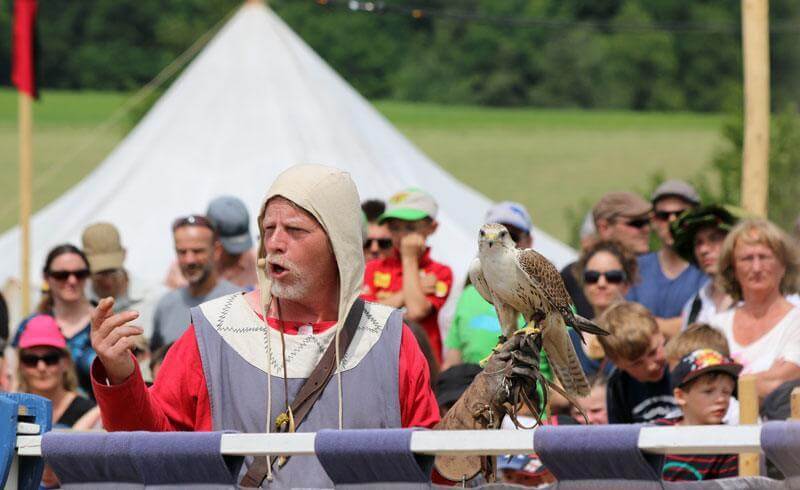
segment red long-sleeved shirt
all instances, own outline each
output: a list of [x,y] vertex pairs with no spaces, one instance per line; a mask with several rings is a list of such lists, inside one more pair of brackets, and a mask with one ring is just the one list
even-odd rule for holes
[[[170,349],[158,374],[156,382],[148,390],[137,367],[133,374],[121,384],[109,385],[105,383],[106,377],[104,366],[97,358],[92,367],[92,382],[96,398],[101,411],[104,428],[111,431],[132,430],[159,431],[212,431],[211,408],[194,327],[190,325],[188,329]],[[433,427],[440,419],[438,406],[430,385],[428,364],[409,328],[403,324],[399,357],[399,395],[402,427]],[[314,328],[315,333],[329,328],[332,324],[320,324]],[[296,329],[285,325],[287,334],[296,334]],[[275,328],[275,322],[270,318],[270,327]],[[383,387],[375,386],[367,389],[376,390]]]

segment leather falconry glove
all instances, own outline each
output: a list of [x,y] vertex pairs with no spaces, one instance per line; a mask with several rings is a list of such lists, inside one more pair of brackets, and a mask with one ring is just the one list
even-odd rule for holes
[[[547,403],[547,381],[540,372],[539,363],[542,339],[540,335],[514,335],[495,351],[486,364],[482,372],[478,374],[464,393],[436,426],[435,430],[475,430],[498,429],[504,416],[508,414],[517,427],[521,427],[516,414],[525,405],[538,421]],[[494,458],[477,456],[436,456],[435,466],[441,475],[453,481],[469,480],[482,470],[488,482],[494,481]],[[537,384],[542,386],[541,393],[537,391]]]

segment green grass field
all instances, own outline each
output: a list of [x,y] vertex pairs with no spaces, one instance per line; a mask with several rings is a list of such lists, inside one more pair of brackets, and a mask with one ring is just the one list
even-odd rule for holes
[[[496,200],[507,199],[520,201],[529,207],[536,225],[562,239],[569,239],[570,231],[564,210],[590,202],[609,190],[646,190],[652,175],[658,171],[669,177],[688,178],[704,171],[713,151],[720,142],[721,116],[679,113],[666,114],[599,111],[525,109],[502,109],[389,102],[376,102],[377,108],[420,148],[455,177]],[[130,128],[130,119],[125,119],[104,132],[95,133],[95,128],[109,117],[126,99],[125,94],[84,92],[45,92],[35,109],[35,150],[34,207],[39,209],[81,179],[108,154]],[[4,169],[0,183],[0,231],[16,224],[18,212],[16,94],[9,90],[0,90],[0,168]]]

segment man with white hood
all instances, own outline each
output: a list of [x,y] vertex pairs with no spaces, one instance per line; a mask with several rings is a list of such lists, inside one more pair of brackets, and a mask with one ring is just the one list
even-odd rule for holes
[[[439,422],[438,404],[430,388],[427,362],[399,310],[358,299],[364,272],[359,196],[348,173],[325,166],[303,165],[289,168],[272,183],[258,219],[261,236],[259,251],[259,289],[249,293],[235,293],[205,303],[191,310],[192,325],[171,348],[152,387],[148,390],[131,355],[132,338],[142,330],[129,324],[138,315],[134,312],[112,313],[113,299],[102,299],[92,320],[92,344],[98,355],[91,374],[105,429],[113,431],[228,430],[256,433],[276,430],[314,432],[325,428],[432,427]],[[282,488],[333,486],[315,457],[291,457],[285,465],[267,463],[266,458],[247,458],[243,485]],[[307,393],[306,380],[321,378],[320,388],[311,397],[311,405],[296,405],[298,392]]]

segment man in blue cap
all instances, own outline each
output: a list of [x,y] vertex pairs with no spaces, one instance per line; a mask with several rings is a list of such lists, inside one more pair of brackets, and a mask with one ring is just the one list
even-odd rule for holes
[[256,256],[249,228],[249,214],[245,205],[240,199],[232,196],[222,196],[215,199],[209,204],[206,215],[215,227],[217,231],[222,250],[217,262],[218,273],[223,279],[248,290],[252,290],[257,281],[256,270]]

